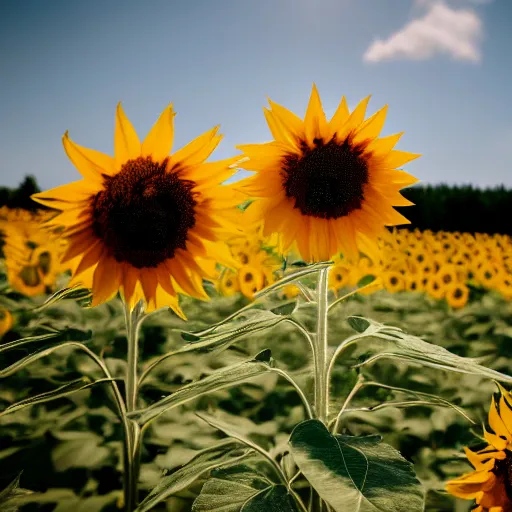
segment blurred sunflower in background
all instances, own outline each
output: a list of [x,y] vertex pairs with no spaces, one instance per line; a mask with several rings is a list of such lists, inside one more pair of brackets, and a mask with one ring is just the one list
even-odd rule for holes
[[61,258],[66,246],[58,230],[45,228],[44,223],[53,217],[56,212],[39,212],[33,213],[23,210],[2,209],[0,221],[0,229],[5,236],[3,249],[8,281],[14,290],[24,295],[32,297],[54,291],[57,277],[62,272],[70,266],[61,263]]
[[303,260],[309,261],[324,261],[341,252],[349,259],[357,259],[360,251],[371,257],[377,252],[377,237],[385,232],[385,226],[409,223],[407,219],[392,207],[411,205],[399,192],[402,188],[417,183],[417,179],[397,168],[414,159],[420,155],[393,150],[402,134],[378,138],[384,124],[387,106],[364,121],[369,97],[364,100],[350,114],[344,97],[330,121],[326,119],[317,90],[314,84],[304,121],[285,108],[269,100],[270,109],[264,109],[265,116],[274,140],[268,143],[237,146],[247,159],[239,166],[256,174],[237,183],[237,188],[255,199],[247,208],[246,214],[254,223],[263,221],[265,237],[273,232],[281,234],[281,251],[286,253],[295,241]]
[[168,305],[180,316],[185,318],[178,304],[178,292],[201,299],[209,299],[202,285],[203,278],[215,278],[217,262],[230,266],[236,265],[227,247],[221,240],[227,235],[237,231],[236,222],[237,206],[243,199],[241,194],[221,184],[236,172],[234,165],[238,158],[205,163],[222,138],[215,127],[171,155],[173,143],[175,114],[171,104],[165,109],[142,143],[119,103],[117,110],[114,140],[114,157],[80,146],[71,141],[66,133],[63,138],[64,150],[84,179],[32,196],[36,201],[62,212],[51,223],[65,227],[63,234],[69,245],[62,260],[72,264],[73,276],[71,283],[92,289],[94,306],[109,300],[119,291],[130,308],[143,299],[148,311]]
[[0,305],[0,340],[12,327],[14,322],[13,317],[10,311],[4,307]]
[[484,437],[488,445],[484,448],[476,452],[465,447],[466,456],[475,470],[448,482],[446,486],[447,491],[454,496],[468,500],[474,500],[477,506],[472,512],[512,512],[512,435],[509,430],[512,424],[512,395],[499,384],[498,402],[493,396],[488,418],[492,432],[484,430]]

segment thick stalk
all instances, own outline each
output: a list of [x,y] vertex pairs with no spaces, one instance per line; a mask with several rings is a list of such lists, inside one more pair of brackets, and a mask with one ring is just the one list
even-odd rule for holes
[[[140,302],[132,309],[125,303],[125,317],[127,336],[127,366],[125,383],[126,395],[126,412],[129,413],[135,410],[137,406],[138,384],[138,341],[140,325],[143,315],[143,303]],[[125,487],[125,508],[126,512],[133,512],[137,506],[138,496],[137,489],[138,485],[140,446],[140,433],[138,425],[134,421],[129,421],[130,427],[127,433],[128,438],[124,440],[127,448],[128,454],[124,462],[124,470],[127,483]]]
[[329,266],[319,271],[317,290],[317,320],[315,342],[315,409],[316,417],[325,424],[327,425],[329,410],[329,384],[327,379],[328,363],[328,326],[327,322],[328,308],[328,284]]

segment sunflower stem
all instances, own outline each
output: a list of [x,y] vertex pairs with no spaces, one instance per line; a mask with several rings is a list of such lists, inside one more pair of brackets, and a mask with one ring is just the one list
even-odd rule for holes
[[328,363],[328,330],[327,326],[328,304],[328,283],[329,267],[319,270],[317,290],[317,320],[315,341],[316,343],[316,348],[314,356],[315,368],[315,412],[318,419],[327,425],[329,410],[329,385],[327,377]]
[[[143,308],[143,302],[141,301],[132,309],[125,302],[125,319],[127,334],[127,366],[125,382],[126,404],[126,412],[129,413],[135,410],[137,406],[138,386],[138,342],[140,326],[144,315]],[[138,496],[138,480],[140,457],[140,440],[141,442],[140,430],[136,422],[129,420],[130,427],[126,433],[125,444],[127,448],[127,455],[124,461],[125,484],[124,488],[125,502],[125,508],[126,512],[133,512],[137,506]]]

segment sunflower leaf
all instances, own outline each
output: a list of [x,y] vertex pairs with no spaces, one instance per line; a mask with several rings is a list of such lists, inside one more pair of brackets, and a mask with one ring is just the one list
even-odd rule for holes
[[0,491],[0,507],[3,512],[17,512],[21,504],[20,501],[22,497],[32,494],[32,491],[24,489],[19,487],[21,472],[6,488]]
[[157,485],[139,505],[135,512],[146,512],[150,510],[159,503],[171,496],[187,488],[205,473],[222,466],[237,464],[243,459],[247,458],[248,452],[240,449],[239,443],[235,441],[229,440],[228,442],[224,441],[200,452],[186,464],[171,474],[162,478]]
[[270,371],[272,367],[273,363],[270,350],[264,350],[258,354],[252,359],[239,364],[217,370],[208,376],[200,380],[184,386],[174,393],[145,408],[134,411],[127,416],[137,421],[140,425],[144,425],[164,412],[206,394],[221,390],[247,381]]
[[284,485],[273,483],[265,476],[244,465],[240,465],[227,469],[220,469],[212,471],[212,478],[206,481],[192,507],[192,512],[259,512],[263,510],[267,512],[298,512],[297,508],[293,498]]
[[0,345],[0,353],[1,353],[16,349],[29,345],[46,341],[51,339],[53,343],[60,341],[89,341],[92,337],[92,330],[83,331],[77,329],[71,328],[61,331],[53,332],[45,334],[27,337],[16,340]]
[[85,288],[79,287],[71,287],[62,289],[56,292],[46,299],[44,303],[37,307],[33,309],[33,313],[38,313],[52,306],[56,303],[64,299],[83,300],[87,299],[91,297],[91,291]]
[[44,349],[39,350],[27,356],[22,358],[0,371],[0,378],[7,377],[19,371],[28,365],[44,357],[45,357],[62,348],[68,347],[81,348],[81,347],[86,348],[82,343],[71,341],[67,342],[63,342]]
[[294,460],[306,478],[324,500],[337,512],[422,512],[424,507],[424,491],[414,472],[412,464],[408,462],[392,447],[382,442],[379,435],[358,436],[332,435],[321,421],[315,420],[306,420],[295,427],[291,435],[289,442]]
[[[395,357],[415,362],[431,367],[461,373],[476,375],[501,382],[512,383],[512,377],[492,369],[484,367],[472,359],[456,355],[440,346],[429,343],[416,336],[410,335],[394,327],[384,325],[369,319],[353,316],[348,319],[351,326],[361,333],[357,338],[374,337],[379,338],[392,343],[394,349],[390,352],[383,352],[371,357],[357,366],[368,364],[380,358]],[[366,325],[365,329],[360,331]]]
[[46,402],[67,396],[78,391],[83,390],[98,384],[106,382],[112,382],[115,380],[106,378],[93,381],[86,377],[81,378],[65,384],[54,390],[40,394],[12,404],[2,411],[0,411],[0,417],[33,405]]
[[227,348],[243,336],[256,332],[271,328],[284,320],[284,314],[275,314],[269,311],[254,310],[244,313],[244,320],[231,322],[213,333],[202,334],[196,333],[183,333],[182,337],[186,339],[184,335],[196,338],[194,339],[188,339],[189,343],[172,353],[174,354],[188,352],[194,350],[202,352],[209,352],[223,350]]

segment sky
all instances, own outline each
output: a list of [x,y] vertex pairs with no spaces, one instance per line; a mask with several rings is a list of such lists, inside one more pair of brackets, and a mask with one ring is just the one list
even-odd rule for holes
[[142,139],[170,101],[175,108],[175,149],[218,124],[225,137],[211,159],[222,159],[238,154],[235,145],[271,141],[262,108],[270,98],[303,117],[313,82],[318,88],[327,116],[332,116],[343,94],[351,108],[370,93],[369,115],[388,103],[388,116],[382,135],[405,131],[397,149],[423,154],[404,168],[425,183],[472,184],[479,187],[512,186],[512,0],[187,0],[138,0],[80,1],[1,0],[0,13],[0,185],[16,187],[27,173],[35,176],[43,190],[81,178],[62,149],[61,138],[65,131],[80,145],[113,154],[114,113],[119,100]]

